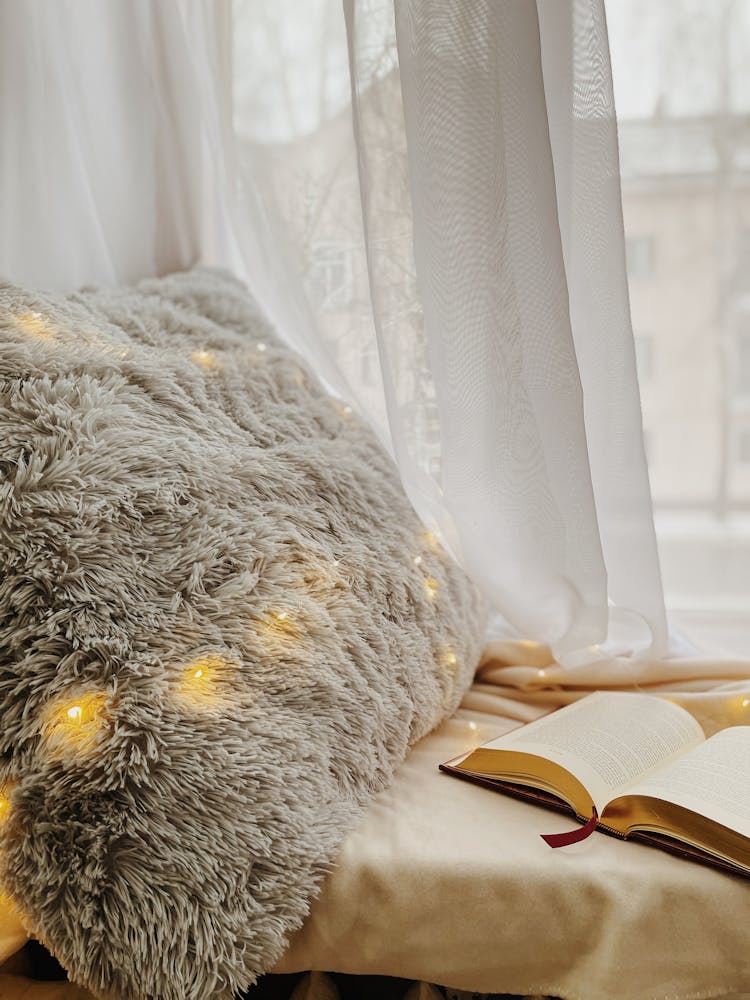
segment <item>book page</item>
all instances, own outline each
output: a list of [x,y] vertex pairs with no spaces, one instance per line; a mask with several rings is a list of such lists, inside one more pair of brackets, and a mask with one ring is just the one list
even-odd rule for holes
[[619,692],[614,693],[598,692],[485,745],[487,749],[513,750],[536,755],[558,763],[577,778],[589,792],[600,815],[609,800],[629,789],[633,783],[704,741],[704,734],[698,722],[684,709],[656,696]]
[[685,807],[750,838],[750,726],[733,726],[721,731],[684,756],[635,785],[627,794],[646,795]]

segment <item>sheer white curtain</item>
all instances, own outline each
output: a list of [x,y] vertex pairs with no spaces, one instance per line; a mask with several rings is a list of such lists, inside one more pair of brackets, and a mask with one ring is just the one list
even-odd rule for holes
[[[72,289],[81,284],[127,282],[148,273],[163,272],[183,266],[200,253],[201,182],[200,131],[193,119],[194,87],[203,85],[194,75],[190,47],[180,21],[166,5],[88,0],[48,4],[41,0],[24,3],[1,0],[0,15],[0,275],[18,282]],[[186,27],[191,12],[185,7]]]
[[644,452],[625,270],[616,128],[603,0],[307,0],[176,0],[168,5],[144,0],[5,0],[0,5],[0,274],[14,281],[71,288],[82,283],[123,281],[200,262],[226,264],[241,273],[287,337],[330,384],[371,422],[395,457],[414,506],[485,591],[510,633],[548,643],[565,662],[624,650],[663,655],[667,638]]

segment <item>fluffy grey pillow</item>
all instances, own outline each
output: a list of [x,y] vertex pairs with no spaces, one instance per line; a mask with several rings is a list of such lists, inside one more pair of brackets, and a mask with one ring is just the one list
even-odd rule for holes
[[119,290],[86,290],[65,298],[0,287],[0,743],[3,789],[0,836],[4,886],[25,913],[30,931],[48,945],[74,979],[99,994],[131,1000],[228,998],[276,961],[290,932],[300,924],[343,836],[372,794],[386,785],[408,748],[454,709],[472,676],[481,641],[483,610],[475,589],[422,529],[374,436],[354,414],[327,396],[296,356],[278,341],[238,281],[201,269]]

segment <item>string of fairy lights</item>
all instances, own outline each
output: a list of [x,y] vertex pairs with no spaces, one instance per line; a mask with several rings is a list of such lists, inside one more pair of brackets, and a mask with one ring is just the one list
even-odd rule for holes
[[[97,745],[107,716],[108,697],[100,692],[83,692],[73,699],[53,702],[46,712],[43,728],[47,745],[53,753],[80,752]],[[230,664],[219,656],[211,655],[192,660],[183,668],[177,687],[179,695],[194,704],[212,705],[220,701],[220,679]],[[436,602],[440,595],[440,581],[428,571],[429,557],[444,558],[444,551],[432,530],[422,533],[420,549],[410,557],[415,568],[420,572],[424,595],[429,602]],[[11,324],[29,338],[54,343],[61,339],[60,332],[53,322],[40,311],[28,310],[10,316]],[[261,617],[262,626],[281,643],[291,641],[301,633],[304,623],[296,621],[291,610],[275,608]],[[94,329],[76,329],[76,340],[122,360],[130,354],[128,346],[104,338]],[[436,664],[450,679],[445,702],[452,698],[459,660],[452,646],[446,643],[436,651]],[[213,349],[201,348],[193,351],[189,358],[206,373],[217,372],[224,368],[224,360]],[[241,358],[253,364],[261,363],[268,354],[268,344],[259,341],[241,349]],[[554,685],[560,668],[553,664],[549,667],[532,667],[535,677],[529,684]],[[546,645],[529,640],[520,640],[516,643],[528,656],[526,663],[533,664],[540,655],[548,656]],[[744,717],[750,706],[750,697],[743,693],[728,695],[731,709]],[[0,788],[0,822],[8,815],[12,785]],[[353,412],[351,405],[331,398],[331,404],[342,420],[351,419]],[[470,719],[466,724],[474,742],[479,738],[480,725]],[[293,377],[298,385],[305,385],[307,376],[300,366]],[[342,560],[333,559],[330,564],[337,568]],[[232,364],[238,359],[237,352],[232,352]]]
[[[70,699],[56,699],[47,707],[42,724],[43,738],[51,754],[64,756],[72,752],[77,754],[95,748],[107,719],[109,697],[100,691],[85,691]],[[177,692],[180,697],[207,705],[217,700],[218,680],[231,667],[227,660],[212,654],[192,659],[179,674]],[[440,581],[427,570],[426,556],[442,558],[446,555],[433,531],[422,531],[420,551],[410,557],[415,569],[421,572],[425,598],[432,603],[439,598]],[[53,323],[39,311],[29,311],[13,316],[14,326],[28,336],[43,340],[57,340],[58,333]],[[261,626],[276,637],[290,639],[300,634],[301,627],[290,609],[274,608],[260,618]],[[454,686],[459,660],[452,646],[445,643],[436,656],[437,663],[451,679],[450,689]],[[199,366],[208,372],[220,370],[224,364],[214,351],[202,348],[193,352],[191,358]],[[0,821],[8,814],[12,785],[6,785],[0,792]],[[335,399],[331,402],[342,419],[349,419],[353,412],[351,406]],[[111,349],[112,343],[101,339],[94,331],[90,331],[87,342],[93,346]],[[250,349],[257,359],[267,353],[267,344],[258,341]],[[117,356],[124,357],[129,352],[120,345],[115,345]],[[342,560],[334,558],[332,565],[337,568]]]

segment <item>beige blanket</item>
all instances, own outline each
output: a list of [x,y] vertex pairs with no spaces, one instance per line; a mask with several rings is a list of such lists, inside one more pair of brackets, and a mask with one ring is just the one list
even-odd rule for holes
[[[696,1000],[750,992],[750,883],[645,847],[597,835],[571,848],[551,851],[538,835],[571,828],[567,818],[484,790],[439,773],[437,763],[600,686],[655,691],[690,708],[709,733],[726,724],[750,722],[750,671],[746,661],[673,660],[652,665],[623,661],[614,667],[598,665],[563,671],[552,663],[547,648],[527,643],[492,645],[473,686],[455,717],[415,747],[400,770],[393,787],[378,798],[357,830],[348,838],[339,861],[303,929],[295,937],[277,971],[288,972],[311,969],[397,976],[478,991],[553,995],[584,1000]],[[8,993],[9,982],[21,990],[24,981],[0,976],[0,1000],[28,995],[36,1000],[79,1000],[79,992]],[[23,931],[6,910],[0,930],[0,945],[7,956],[24,941]]]

